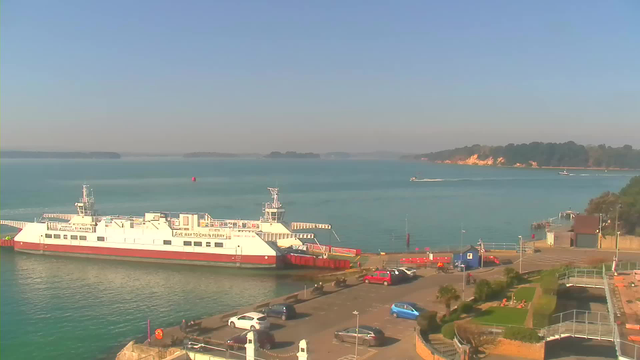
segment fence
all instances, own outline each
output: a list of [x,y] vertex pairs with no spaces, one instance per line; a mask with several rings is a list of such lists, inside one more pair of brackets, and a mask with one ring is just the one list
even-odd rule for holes
[[599,269],[579,268],[574,268],[567,271],[558,274],[558,282],[567,286],[595,287],[600,288],[604,287],[603,277],[604,275],[604,270]]
[[597,312],[578,310],[573,310],[557,314],[552,316],[552,324],[544,329],[544,336],[546,340],[550,340],[570,336],[590,339],[609,340],[615,340],[615,334],[614,332],[615,326],[611,323],[609,314],[604,312]]
[[[226,359],[242,360],[247,359],[247,354],[236,351],[233,351],[226,348],[205,344],[193,342],[190,342],[184,346],[184,350],[190,352],[196,353],[201,353],[204,355],[209,355],[219,357],[223,357]],[[258,357],[253,356],[255,360],[265,360]],[[193,359],[196,360],[197,358],[197,354]]]
[[[484,249],[487,251],[520,251],[520,244],[516,243],[484,243]],[[534,246],[523,244],[521,249],[525,252],[530,252],[534,250]]]
[[[612,284],[608,281],[608,277],[606,273],[604,273],[605,265],[603,265],[603,282],[606,296],[610,322],[613,326],[613,335],[617,353],[619,358],[626,359],[640,360],[640,346],[634,344],[620,339],[619,331],[616,323],[615,322],[615,316],[616,312],[614,308],[614,299],[612,295]],[[630,264],[628,270],[635,270],[631,268],[631,264],[634,264],[636,268],[638,263],[627,263]]]

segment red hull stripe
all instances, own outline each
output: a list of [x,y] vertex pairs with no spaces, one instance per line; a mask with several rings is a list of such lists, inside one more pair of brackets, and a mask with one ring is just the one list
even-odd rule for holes
[[215,254],[188,252],[166,251],[145,250],[84,246],[44,244],[15,241],[14,249],[19,250],[38,251],[68,253],[105,256],[131,257],[157,259],[188,261],[213,262],[270,265],[275,266],[279,260],[274,256],[244,255],[240,256],[220,254]]

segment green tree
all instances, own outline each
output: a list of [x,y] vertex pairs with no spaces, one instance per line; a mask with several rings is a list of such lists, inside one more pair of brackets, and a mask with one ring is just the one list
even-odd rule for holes
[[517,284],[521,281],[521,274],[513,268],[508,267],[503,270],[504,278],[505,276],[506,286],[511,287]]
[[485,279],[479,279],[475,287],[474,294],[475,299],[479,301],[485,301],[492,296],[493,292],[493,290],[492,285],[490,281]]
[[448,317],[450,316],[451,306],[453,302],[459,301],[461,297],[458,293],[456,288],[449,284],[447,284],[439,287],[437,292],[436,297],[441,303],[443,303],[446,309],[446,316]]

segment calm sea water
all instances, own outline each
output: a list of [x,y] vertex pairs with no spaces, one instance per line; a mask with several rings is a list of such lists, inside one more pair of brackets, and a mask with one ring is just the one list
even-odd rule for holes
[[[494,168],[387,161],[345,161],[125,159],[114,161],[5,160],[0,163],[0,215],[1,219],[32,220],[45,212],[72,212],[83,182],[93,186],[99,212],[105,214],[139,215],[150,210],[207,212],[214,217],[256,219],[260,217],[262,203],[269,200],[268,186],[279,186],[288,221],[332,223],[342,245],[372,251],[404,250],[405,218],[412,236],[412,247],[460,246],[461,225],[465,228],[464,242],[472,244],[481,238],[488,242],[516,242],[518,235],[530,236],[529,224],[569,209],[583,210],[590,198],[606,190],[618,191],[636,172],[573,171],[577,176],[558,176],[556,170]],[[182,318],[210,315],[299,290],[305,285],[293,279],[289,271],[239,270],[49,257],[1,251],[0,353],[1,359],[52,358],[96,359],[116,351],[128,340],[146,333],[146,321],[150,318],[153,328],[177,324]],[[338,241],[331,232],[318,233],[321,242],[336,245]],[[442,181],[409,182],[409,177],[417,175]],[[12,229],[2,227],[3,234]]]

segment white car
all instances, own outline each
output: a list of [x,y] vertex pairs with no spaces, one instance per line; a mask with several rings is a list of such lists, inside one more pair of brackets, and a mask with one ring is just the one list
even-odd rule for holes
[[417,272],[416,269],[409,267],[400,267],[399,269],[405,272],[410,277],[415,277]]
[[270,325],[266,315],[256,312],[250,312],[242,315],[236,316],[229,319],[228,324],[231,328],[238,328],[251,330],[262,329],[269,329]]

